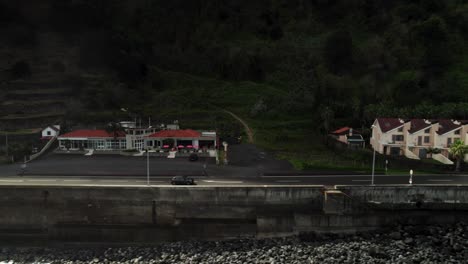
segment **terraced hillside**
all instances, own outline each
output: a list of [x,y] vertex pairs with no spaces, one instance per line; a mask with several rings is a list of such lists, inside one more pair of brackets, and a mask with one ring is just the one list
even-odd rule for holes
[[0,46],[0,54],[1,68],[3,73],[0,84],[0,131],[8,131],[14,134],[28,133],[53,123],[60,123],[67,111],[67,106],[73,103],[75,96],[83,84],[80,77],[80,72],[76,66],[77,62],[77,49],[53,33],[38,33],[38,44],[32,47],[26,46],[13,49],[8,46]]

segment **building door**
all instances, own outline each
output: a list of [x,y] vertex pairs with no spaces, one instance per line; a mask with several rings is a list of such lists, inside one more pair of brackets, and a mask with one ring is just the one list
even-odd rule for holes
[[398,147],[391,147],[390,150],[390,154],[394,156],[396,156],[400,155],[400,148]]
[[424,159],[427,157],[427,149],[422,148],[420,149],[419,150],[419,158]]

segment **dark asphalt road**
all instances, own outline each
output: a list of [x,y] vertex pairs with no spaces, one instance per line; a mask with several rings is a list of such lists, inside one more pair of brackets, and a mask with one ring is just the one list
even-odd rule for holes
[[[197,186],[205,186],[209,185],[224,186],[270,185],[323,185],[327,186],[340,185],[371,185],[371,175],[304,175],[302,176],[272,176],[244,177],[194,176]],[[59,185],[82,186],[143,186],[147,185],[147,177],[139,176],[135,176],[131,177],[127,176],[5,176],[0,178],[0,185]],[[454,176],[442,175],[417,175],[413,177],[413,185],[463,185],[468,184],[468,175],[458,175]],[[375,177],[375,185],[408,185],[409,176],[386,175],[388,176],[379,175]],[[150,185],[170,185],[170,176],[150,176]]]
[[[28,164],[23,177],[18,176],[21,164],[5,165],[0,166],[0,184],[72,185],[146,185],[146,157],[132,157],[101,155],[88,156],[76,155],[60,155],[52,154]],[[156,157],[150,157],[150,177],[152,185],[164,185],[170,183],[170,178],[175,175],[183,175],[194,176],[198,185],[367,185],[371,184],[371,175],[293,175],[294,171],[290,170],[287,174],[276,173],[272,176],[264,172],[273,169],[283,169],[287,167],[283,164],[275,165],[274,161],[270,160],[266,163],[260,159],[255,167],[256,160],[232,165],[216,165],[214,158],[204,159],[194,162],[190,162],[185,158],[171,159]],[[416,173],[413,178],[413,184],[468,184],[468,175],[420,175]],[[409,175],[375,175],[374,184],[409,184]],[[206,170],[203,168],[206,161]]]

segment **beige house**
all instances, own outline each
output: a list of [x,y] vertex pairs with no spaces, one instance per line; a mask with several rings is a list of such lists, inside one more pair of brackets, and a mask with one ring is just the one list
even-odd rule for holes
[[389,155],[404,155],[405,145],[406,147],[405,139],[405,135],[410,127],[410,123],[406,120],[401,119],[397,118],[379,118],[374,121],[372,128],[372,135],[370,141],[370,143],[376,151],[382,154]]
[[[381,154],[392,155],[403,155],[411,159],[432,158],[446,164],[454,164],[449,158],[449,150],[452,143],[459,139],[464,140],[465,144],[468,144],[468,121],[462,121],[442,119],[437,120],[417,119],[404,120],[399,118],[377,118],[372,125],[372,135],[370,142],[374,149]],[[436,154],[429,153],[431,149],[437,149],[441,152]],[[467,156],[464,160],[468,160]]]

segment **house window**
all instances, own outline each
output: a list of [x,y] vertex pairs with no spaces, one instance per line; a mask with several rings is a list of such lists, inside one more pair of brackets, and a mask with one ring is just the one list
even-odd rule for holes
[[430,137],[429,136],[425,136],[424,139],[424,143],[429,143],[430,141]]
[[404,140],[404,136],[402,135],[392,135],[392,141],[396,142],[397,141],[402,141]]
[[398,132],[403,132],[403,127],[399,127],[401,128],[398,128]]
[[450,146],[452,143],[452,138],[447,138],[447,146]]
[[51,135],[51,131],[47,131],[47,135],[50,136]]
[[424,130],[424,133],[430,133],[430,128],[428,128]]
[[456,130],[454,133],[455,135],[459,135],[460,133],[460,129]]

